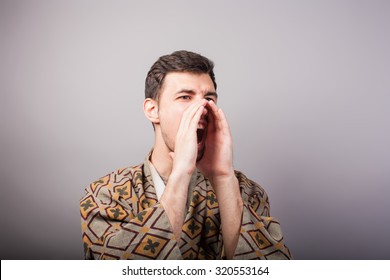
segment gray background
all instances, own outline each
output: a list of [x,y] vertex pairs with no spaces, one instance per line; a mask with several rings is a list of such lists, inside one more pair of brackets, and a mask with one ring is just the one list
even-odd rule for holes
[[142,112],[144,79],[149,67],[159,56],[180,49],[193,50],[209,57],[215,62],[220,104],[230,122],[234,140],[235,166],[266,188],[271,200],[271,214],[281,222],[287,243],[297,259],[390,259],[390,253],[390,148],[390,116],[389,51],[390,1],[41,1],[6,1],[0,0],[0,132],[1,219],[0,258],[5,259],[82,259],[81,231],[78,204],[87,184],[118,168],[141,163],[153,144],[153,131]]

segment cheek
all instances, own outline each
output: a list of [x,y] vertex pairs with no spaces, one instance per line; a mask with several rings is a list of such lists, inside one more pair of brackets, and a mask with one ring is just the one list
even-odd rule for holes
[[185,108],[180,107],[172,108],[171,106],[170,110],[161,110],[159,113],[159,118],[162,126],[167,130],[176,133],[181,121]]
[[165,118],[173,120],[180,122],[184,112],[187,109],[188,105],[186,104],[178,104],[172,103],[168,105],[167,105],[162,112],[162,113],[165,117]]
[[184,110],[183,110],[180,108],[176,109],[178,110],[172,111],[171,118],[171,124],[172,128],[176,133],[180,125],[183,115]]

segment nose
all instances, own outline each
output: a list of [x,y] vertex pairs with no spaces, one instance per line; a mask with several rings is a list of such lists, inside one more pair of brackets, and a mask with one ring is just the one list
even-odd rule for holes
[[201,118],[203,118],[207,117],[208,111],[208,109],[206,108],[204,108],[203,111]]
[[208,120],[208,110],[206,109],[204,109],[199,121],[199,123],[203,129],[204,128],[207,126]]

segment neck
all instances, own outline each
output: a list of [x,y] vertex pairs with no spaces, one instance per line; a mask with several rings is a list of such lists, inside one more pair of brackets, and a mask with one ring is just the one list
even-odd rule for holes
[[171,173],[173,164],[172,158],[169,156],[169,152],[171,152],[167,146],[166,145],[161,136],[156,132],[155,141],[152,154],[150,160],[157,171],[164,181],[168,179]]

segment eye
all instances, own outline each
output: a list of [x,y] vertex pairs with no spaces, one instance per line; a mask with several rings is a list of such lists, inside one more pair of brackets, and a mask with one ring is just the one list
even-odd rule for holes
[[208,101],[213,101],[215,104],[217,101],[215,97],[206,97],[204,98]]
[[191,98],[191,97],[187,95],[182,95],[184,96],[180,96],[179,99],[188,100],[192,99]]

